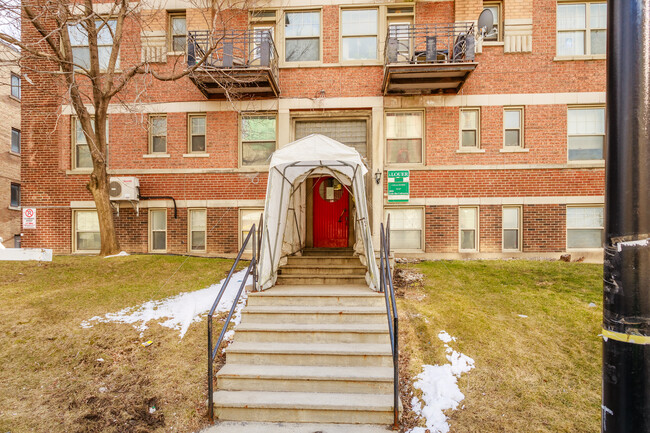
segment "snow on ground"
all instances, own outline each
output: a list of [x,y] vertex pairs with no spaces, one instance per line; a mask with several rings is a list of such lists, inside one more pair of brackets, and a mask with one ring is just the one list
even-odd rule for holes
[[[131,324],[142,333],[148,328],[148,323],[153,320],[166,327],[180,331],[180,338],[183,338],[192,322],[200,322],[203,316],[207,314],[215,300],[225,279],[225,278],[218,283],[197,291],[182,293],[178,295],[160,300],[150,301],[134,307],[129,307],[114,313],[109,313],[103,316],[96,316],[81,323],[81,328],[91,328],[95,322],[100,323],[114,322]],[[233,303],[245,275],[246,269],[233,274],[215,312],[222,312],[229,311]],[[244,289],[232,319],[235,326],[241,322],[241,312],[247,297],[247,293]],[[252,284],[252,276],[249,276],[247,284]],[[232,336],[232,331],[227,335]]]
[[464,395],[460,390],[457,384],[457,380],[462,374],[470,371],[474,366],[474,360],[467,356],[454,350],[447,344],[457,339],[442,330],[438,335],[439,339],[445,343],[446,357],[450,363],[442,365],[423,365],[423,371],[417,377],[413,386],[422,391],[421,399],[415,396],[411,400],[412,407],[416,414],[425,420],[426,427],[415,427],[408,433],[425,433],[429,431],[433,433],[446,433],[450,431],[446,416],[443,411],[457,409],[459,402],[464,399]]
[[121,251],[120,253],[112,255],[105,256],[104,258],[111,258],[118,257],[127,256],[131,255],[129,253],[125,251]]

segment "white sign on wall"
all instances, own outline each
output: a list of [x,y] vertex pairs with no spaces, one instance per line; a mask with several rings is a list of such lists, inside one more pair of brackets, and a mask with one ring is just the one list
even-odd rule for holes
[[36,229],[36,208],[23,208],[22,213],[22,223],[23,229]]

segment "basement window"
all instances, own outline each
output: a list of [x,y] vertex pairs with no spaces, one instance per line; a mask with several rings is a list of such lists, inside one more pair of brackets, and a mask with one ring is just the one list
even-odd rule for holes
[[502,226],[503,232],[502,245],[503,251],[521,251],[521,206],[504,206],[502,209]]
[[[259,221],[264,209],[262,208],[241,208],[240,211],[240,237],[239,241],[240,249],[247,236],[254,223],[257,228]],[[252,251],[252,238],[247,245],[246,251]]]
[[478,207],[459,207],[459,248],[461,252],[473,252],[478,251]]
[[390,215],[390,248],[396,250],[412,250],[423,251],[423,208],[412,208],[387,208],[385,211],[385,218],[387,222]]
[[75,251],[84,252],[98,252],[101,248],[101,242],[98,215],[96,210],[76,210],[74,213],[74,231]]
[[166,220],[167,213],[166,209],[151,209],[149,212],[149,248],[151,252],[166,252],[167,221]]
[[206,252],[206,238],[207,216],[207,209],[189,209],[189,248],[191,252]]
[[567,249],[583,249],[602,248],[604,243],[604,210],[602,206],[578,207],[567,207]]

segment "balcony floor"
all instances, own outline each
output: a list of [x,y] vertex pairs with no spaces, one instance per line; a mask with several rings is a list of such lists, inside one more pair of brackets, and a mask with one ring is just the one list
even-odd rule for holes
[[470,75],[479,64],[475,62],[465,62],[461,63],[431,63],[409,64],[386,64],[384,72],[383,92],[385,95],[416,94],[457,93]]
[[226,68],[206,67],[195,70],[190,76],[191,79],[204,94],[209,99],[227,99],[228,95],[240,97],[277,97],[279,94],[279,83],[269,67]]

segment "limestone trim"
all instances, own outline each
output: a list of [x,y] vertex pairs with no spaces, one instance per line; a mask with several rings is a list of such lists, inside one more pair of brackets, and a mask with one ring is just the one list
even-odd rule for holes
[[533,26],[532,19],[520,19],[516,20],[504,20],[504,53],[511,53],[532,52],[532,42]]
[[[223,200],[177,200],[176,203],[177,208],[234,208],[244,207],[253,208],[264,207],[265,199],[245,199],[241,200],[233,199],[225,199]],[[173,207],[173,200],[143,200],[138,203],[138,208],[158,208]],[[94,201],[70,201],[70,208],[77,209],[95,209],[96,206]],[[119,205],[120,209],[128,209],[133,208],[131,204],[126,202],[122,203],[120,201]]]
[[[529,197],[473,197],[463,198],[453,197],[431,198],[411,198],[407,205],[410,206],[476,206],[495,205],[499,206],[544,205],[552,204],[565,205],[578,205],[593,204],[597,205],[604,204],[604,196],[531,196]],[[383,205],[389,207],[388,202]]]
[[165,31],[143,31],[141,34],[141,42],[142,46],[141,53],[141,62],[162,63],[167,63],[167,35]]

